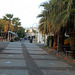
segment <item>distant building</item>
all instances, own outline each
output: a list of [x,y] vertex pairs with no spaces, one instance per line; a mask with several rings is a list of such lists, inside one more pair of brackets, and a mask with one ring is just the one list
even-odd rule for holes
[[[36,32],[37,28],[35,27],[31,27],[29,28],[25,28],[26,36],[27,37],[31,36],[30,37],[37,35],[36,34]],[[35,32],[34,33],[34,31],[35,31]]]
[[35,37],[33,40],[33,42],[38,43],[46,43],[47,39],[47,35],[43,36],[42,37],[42,33],[39,32],[38,27],[29,27],[31,28],[26,28],[25,30],[27,39],[28,37],[32,38],[30,37]]

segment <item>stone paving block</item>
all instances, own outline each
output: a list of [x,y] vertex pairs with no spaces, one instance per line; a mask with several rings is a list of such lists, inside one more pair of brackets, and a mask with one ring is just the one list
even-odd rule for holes
[[25,46],[31,48],[29,47],[33,47],[34,49],[34,47],[39,48],[38,46],[34,45],[26,45],[25,43]]
[[58,70],[60,71],[54,70],[42,70],[44,74],[45,75],[75,75],[75,71],[71,71],[65,70],[67,71]]
[[11,43],[7,46],[21,46],[21,43],[17,42],[19,43],[13,42],[14,43],[9,42]]
[[22,51],[16,50],[3,50],[2,53],[22,53]]
[[31,54],[49,54],[47,52],[43,51],[27,51]]
[[25,57],[21,54],[0,54],[0,58],[23,58]]
[[[39,47],[32,43],[28,43],[28,40],[26,43],[26,41],[24,42],[10,42],[10,43],[2,53],[6,53],[4,54],[0,54],[0,75],[28,75],[28,70],[30,71],[30,75],[43,75],[42,73],[43,71],[44,75],[75,75],[75,73],[72,69],[72,71],[68,68],[67,70],[67,66],[68,67],[72,68],[73,67],[59,60],[55,57],[51,55],[49,57],[49,54],[44,51],[42,50],[44,49],[39,48]],[[22,54],[23,52],[24,56]],[[48,59],[50,60],[47,60]]]
[[18,49],[16,50],[22,50],[22,48],[13,48],[7,47],[4,49],[14,50]]
[[37,46],[25,46],[28,48],[40,48]]
[[28,75],[28,71],[26,70],[0,70],[0,75]]
[[32,45],[24,45],[27,47],[34,47],[38,48],[40,46]]
[[[36,64],[40,67],[73,67],[61,61],[57,61],[51,60],[52,61],[48,60],[35,60]],[[62,66],[62,64],[63,64],[63,65]]]
[[48,55],[31,55],[32,58],[37,59],[58,59],[56,57]]
[[6,47],[21,47],[21,45],[15,44],[16,45],[10,44]]
[[26,48],[29,50],[42,50],[44,49],[38,48]]
[[19,46],[9,46],[6,48],[22,48]]
[[33,46],[35,47],[26,47],[30,49],[31,48],[36,48],[34,49],[38,48],[36,49],[42,49],[38,47]]
[[12,51],[10,50],[17,51],[23,51],[20,49],[3,49],[7,51],[7,50]]
[[0,59],[0,66],[26,66],[25,60],[19,60],[15,59],[17,60],[11,59]]
[[21,45],[20,45],[16,44],[18,45],[14,44],[9,44],[8,47],[21,47]]
[[25,43],[24,42],[25,46],[31,45],[29,46],[37,46],[33,43]]

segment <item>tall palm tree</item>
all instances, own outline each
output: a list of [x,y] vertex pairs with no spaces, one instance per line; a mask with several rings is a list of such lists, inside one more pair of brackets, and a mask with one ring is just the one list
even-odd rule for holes
[[18,18],[13,18],[12,23],[14,26],[14,32],[17,32],[18,30],[18,28],[21,24],[21,22],[18,22],[21,20]]
[[47,32],[49,29],[49,34],[51,32],[55,32],[55,33],[64,28],[67,28],[65,29],[69,31],[67,32],[71,32],[75,30],[75,1],[73,0],[50,0],[49,3],[43,3],[41,6],[45,7],[44,8],[43,12],[45,11],[49,13],[45,14],[43,14],[43,13],[41,14],[43,15],[39,16],[40,18],[42,16],[42,18],[46,18],[46,21],[43,22],[45,23],[44,26],[45,30],[47,25]]
[[43,14],[40,14],[36,17],[41,17],[40,22],[39,20],[40,25],[39,28],[41,32],[41,29],[40,29],[43,25],[43,30],[44,34],[48,34],[49,30],[47,26],[49,25],[47,25],[48,23],[48,17],[47,19],[48,15],[47,17],[48,13],[46,10],[41,13]]
[[3,16],[3,19],[9,22],[8,27],[8,31],[12,30],[10,29],[11,25],[12,17],[13,19],[13,14],[5,14],[7,15]]
[[[60,30],[61,27],[63,27],[67,26],[68,27],[67,25],[69,25],[69,29],[71,25],[71,28],[74,27],[75,30],[75,4],[74,5],[75,1],[73,0],[50,0],[49,3],[46,2],[40,5],[41,6],[45,7],[44,8],[43,13],[42,11],[42,15],[41,13],[38,17],[41,17],[41,20],[43,18],[46,20],[44,21],[45,23],[44,27],[46,28],[47,25],[47,31],[56,31],[56,32]],[[74,23],[74,25],[73,26],[69,23],[71,22],[72,23]]]

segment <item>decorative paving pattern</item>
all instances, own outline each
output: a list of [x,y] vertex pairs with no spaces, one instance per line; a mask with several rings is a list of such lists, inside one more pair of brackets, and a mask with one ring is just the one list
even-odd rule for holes
[[0,54],[0,75],[75,75],[75,67],[72,66],[64,62],[63,63],[63,59],[55,57],[55,55],[49,54],[44,51],[33,43],[30,43],[26,41],[24,42],[13,42],[8,45]]
[[27,65],[30,70],[29,73],[30,71],[30,75],[43,75],[43,74],[42,70],[41,72],[39,68],[34,61],[30,56],[28,52],[28,51],[23,43],[22,44],[22,49],[24,54],[25,60]]

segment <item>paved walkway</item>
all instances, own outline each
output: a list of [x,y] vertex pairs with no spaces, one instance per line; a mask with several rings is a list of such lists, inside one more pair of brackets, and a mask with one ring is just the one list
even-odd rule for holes
[[8,42],[1,42],[0,40],[0,53],[5,47],[6,49],[6,46],[10,43]]
[[68,64],[64,62],[60,59],[57,58],[51,54],[50,56],[47,52],[46,52],[34,44],[32,43],[30,43],[27,41],[23,42],[13,42],[8,45],[0,54],[0,75],[75,75],[75,68]]

